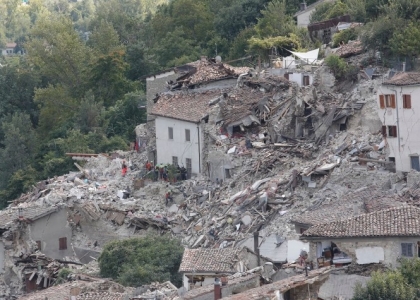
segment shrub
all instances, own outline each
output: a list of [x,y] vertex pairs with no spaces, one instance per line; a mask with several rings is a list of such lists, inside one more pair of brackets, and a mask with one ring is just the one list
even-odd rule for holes
[[355,28],[351,28],[349,29],[343,30],[333,35],[333,47],[337,47],[342,43],[348,43],[348,41],[357,39],[358,35]]
[[126,286],[134,286],[136,287],[156,281],[163,282],[169,280],[177,286],[182,286],[182,278],[178,271],[184,250],[179,241],[166,236],[150,236],[142,238],[133,238],[120,241],[113,241],[106,245],[98,260],[100,269],[101,276],[114,278],[120,283]]

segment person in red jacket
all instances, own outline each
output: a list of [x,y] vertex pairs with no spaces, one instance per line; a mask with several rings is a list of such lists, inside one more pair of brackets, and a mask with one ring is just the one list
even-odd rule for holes
[[125,160],[122,165],[122,176],[124,177],[126,174],[128,169],[126,163],[125,165]]

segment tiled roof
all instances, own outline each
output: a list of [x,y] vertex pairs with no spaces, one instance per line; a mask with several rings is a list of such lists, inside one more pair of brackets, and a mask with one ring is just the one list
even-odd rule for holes
[[6,43],[6,48],[14,48],[18,45],[17,44],[13,42],[14,43]]
[[209,91],[201,93],[191,92],[186,93],[182,91],[171,94],[162,94],[152,108],[152,114],[154,115],[177,119],[197,123],[203,118],[207,116],[211,108],[209,105],[210,100],[220,96],[220,91]]
[[77,300],[123,300],[124,298],[124,294],[119,293],[103,292],[88,292],[77,296],[76,299]]
[[[50,207],[30,206],[31,207],[22,208],[22,212],[23,218],[29,221],[34,221],[45,216],[50,214],[58,210],[58,208],[54,206]],[[0,228],[9,228],[12,222],[19,219],[19,214],[18,209],[19,208],[15,207],[7,210],[0,211]]]
[[225,248],[223,249],[185,249],[179,271],[182,272],[193,272],[197,273],[202,272],[229,273],[235,273],[236,271],[235,264],[238,260],[238,255],[241,249],[229,248]]
[[416,85],[420,84],[420,73],[418,72],[399,72],[394,75],[391,79],[384,82],[383,85],[394,85],[398,86],[411,85]]
[[195,69],[191,72],[181,77],[183,81],[188,82],[189,85],[193,85],[225,79],[238,77],[240,74],[247,73],[250,69],[247,67],[234,67],[230,65],[223,63],[212,62],[213,61],[205,59],[194,62],[187,64]]
[[401,236],[420,236],[420,208],[409,206],[401,206],[362,215],[345,220],[326,223],[316,225],[303,232],[302,237],[333,237],[337,238],[344,237],[388,237],[392,236],[396,237]]

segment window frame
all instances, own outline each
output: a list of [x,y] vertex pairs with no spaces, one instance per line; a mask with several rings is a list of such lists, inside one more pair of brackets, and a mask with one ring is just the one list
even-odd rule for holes
[[404,94],[402,95],[403,101],[403,108],[406,109],[411,109],[412,107],[411,99],[411,95],[409,94]]
[[396,108],[396,102],[395,95],[393,94],[381,94],[383,95],[379,95],[379,104],[381,109],[390,108]]
[[[406,257],[414,257],[414,248],[413,250],[414,243],[410,242],[402,242],[401,245],[401,256]],[[406,253],[404,253],[404,252],[404,247],[406,251]],[[411,250],[411,255],[409,255],[410,253]]]
[[67,250],[67,237],[62,237],[60,238],[59,239],[59,250]]
[[185,141],[187,142],[191,142],[191,133],[190,129],[185,129]]
[[172,156],[172,163],[174,166],[178,166],[178,157],[176,156]]
[[391,137],[398,137],[397,130],[397,126],[393,125],[391,126],[387,126],[388,128],[387,127],[388,131],[387,133],[388,135],[386,136]]
[[168,139],[170,140],[174,140],[174,136],[173,127],[168,127]]
[[190,178],[192,173],[192,159],[190,158],[186,158],[186,167],[188,178]]

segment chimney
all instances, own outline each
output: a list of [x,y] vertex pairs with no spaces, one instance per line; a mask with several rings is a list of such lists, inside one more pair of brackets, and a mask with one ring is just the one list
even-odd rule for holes
[[215,278],[214,285],[214,300],[218,300],[222,298],[221,281],[219,278]]
[[406,62],[403,62],[402,65],[402,72],[405,72],[406,70]]
[[307,7],[306,2],[302,2],[301,4],[300,2],[300,10],[302,11],[306,10]]

